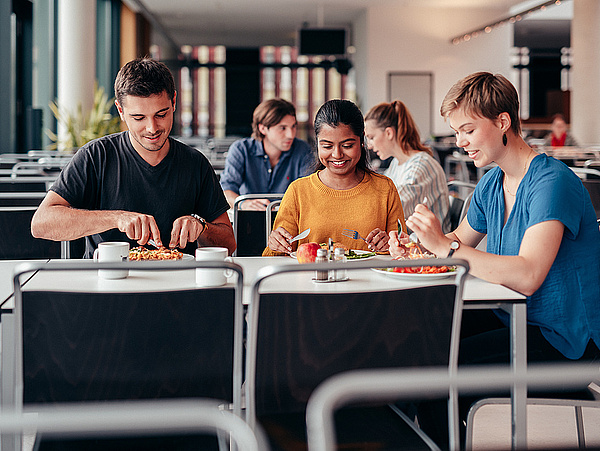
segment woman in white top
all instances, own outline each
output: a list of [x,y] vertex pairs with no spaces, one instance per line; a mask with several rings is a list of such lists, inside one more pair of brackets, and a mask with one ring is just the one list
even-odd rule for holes
[[389,168],[383,173],[394,181],[399,193],[405,217],[409,217],[413,212],[417,204],[427,198],[427,206],[439,219],[444,231],[449,231],[450,223],[448,216],[449,198],[447,183],[444,171],[438,161],[433,157],[431,149],[421,143],[419,132],[412,116],[403,102],[397,100],[390,103],[384,102],[372,107],[365,117],[365,133],[369,147],[382,159],[394,157]]

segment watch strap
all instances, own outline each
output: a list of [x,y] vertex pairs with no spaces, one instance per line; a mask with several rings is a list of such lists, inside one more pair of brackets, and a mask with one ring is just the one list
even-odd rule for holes
[[201,234],[208,228],[208,224],[206,220],[200,216],[194,213],[190,214],[190,216],[197,220],[202,224],[203,228]]

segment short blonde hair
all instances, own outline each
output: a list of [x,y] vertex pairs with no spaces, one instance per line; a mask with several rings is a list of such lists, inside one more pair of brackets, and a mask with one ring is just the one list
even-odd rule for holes
[[511,120],[511,129],[518,137],[521,133],[521,127],[519,115],[519,104],[518,93],[510,81],[500,74],[492,74],[488,72],[477,72],[460,80],[451,87],[443,100],[440,111],[441,115],[445,118],[456,109],[462,108],[464,112],[495,121],[501,113],[507,112]]

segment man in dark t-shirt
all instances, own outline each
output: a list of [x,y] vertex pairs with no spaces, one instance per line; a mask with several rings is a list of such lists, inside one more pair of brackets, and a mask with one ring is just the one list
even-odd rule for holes
[[55,240],[71,240],[86,236],[86,256],[90,257],[100,241],[128,241],[133,245],[145,245],[151,238],[158,246],[177,247],[191,254],[197,245],[227,247],[231,254],[235,249],[235,240],[227,212],[229,206],[213,169],[208,161],[200,152],[169,137],[175,109],[176,93],[172,74],[165,65],[148,58],[132,60],[120,69],[115,81],[115,103],[121,118],[127,125],[128,131],[107,136],[90,142],[79,150],[50,189],[33,217],[31,228],[34,237]]

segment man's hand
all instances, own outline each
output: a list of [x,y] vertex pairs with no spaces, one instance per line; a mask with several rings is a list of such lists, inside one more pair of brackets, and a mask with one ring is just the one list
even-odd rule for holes
[[185,216],[178,218],[174,221],[169,246],[171,248],[177,247],[182,249],[186,247],[188,243],[194,243],[202,233],[204,231],[204,227],[200,221],[190,216]]
[[265,211],[267,207],[271,202],[270,200],[266,199],[247,199],[241,203],[240,208],[242,210],[246,210]]
[[138,244],[145,245],[149,239],[153,239],[158,246],[162,246],[159,229],[153,216],[139,213],[123,211],[118,211],[118,217],[117,226],[120,231],[126,234],[129,239],[137,241]]

